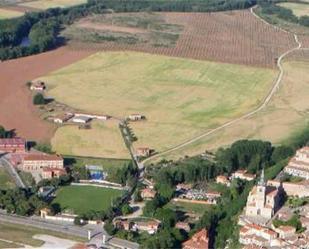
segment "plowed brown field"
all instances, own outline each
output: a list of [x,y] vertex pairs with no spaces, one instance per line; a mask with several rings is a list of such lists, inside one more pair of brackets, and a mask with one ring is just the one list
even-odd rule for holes
[[266,67],[276,67],[276,58],[289,49],[296,45],[292,34],[287,33],[266,24],[251,14],[249,10],[243,11],[235,11],[212,13],[158,13],[158,15],[163,15],[167,22],[184,26],[184,30],[178,40],[176,46],[172,47],[153,47],[149,45],[134,44],[134,45],[112,42],[92,43],[94,44],[76,42],[72,41],[72,47],[78,49],[112,51],[131,50],[171,56],[197,59],[202,60],[209,60],[221,62]]
[[50,72],[75,62],[89,55],[91,53],[87,51],[76,52],[68,50],[67,48],[61,48],[53,51],[37,55],[4,62],[0,62],[0,124],[4,126],[8,129],[15,129],[17,134],[31,140],[44,141],[49,139],[53,135],[54,127],[50,124],[40,119],[36,107],[33,107],[31,95],[25,84],[29,80],[45,75]]

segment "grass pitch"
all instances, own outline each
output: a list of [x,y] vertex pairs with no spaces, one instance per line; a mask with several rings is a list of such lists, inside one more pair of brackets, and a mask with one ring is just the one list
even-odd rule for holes
[[[70,106],[90,112],[103,113],[118,117],[125,117],[132,113],[143,113],[148,121],[130,124],[138,139],[134,146],[147,146],[159,151],[165,150],[207,130],[245,113],[257,106],[264,99],[272,84],[277,72],[273,70],[245,66],[175,58],[132,52],[108,52],[104,53],[98,53],[67,67],[40,78],[48,84],[48,95]],[[67,154],[70,146],[76,146],[80,143],[78,151],[73,149],[73,153],[86,154],[87,146],[84,146],[93,139],[97,141],[97,137],[85,134],[77,139],[71,134],[67,135],[72,128],[63,127],[59,130],[52,141],[53,147],[58,152]],[[118,139],[115,132],[114,140],[109,139],[105,144],[93,143],[98,146],[92,150],[113,150],[112,156],[122,155],[123,145],[112,145],[113,141]],[[97,134],[108,134],[103,131],[98,130]],[[105,152],[105,157],[110,157]]]
[[130,157],[128,150],[125,145],[119,129],[117,122],[109,120],[110,121],[96,121],[92,122],[92,129],[89,130],[81,129],[74,125],[60,127],[56,132],[54,136],[51,141],[52,146],[54,150],[63,154],[68,155],[90,156],[94,157],[113,158],[118,158],[129,159]]
[[77,5],[84,4],[88,1],[86,0],[36,0],[38,1],[34,1],[26,2],[19,5],[24,6],[39,9],[44,9],[55,8],[59,7],[60,8],[64,8],[71,7]]
[[309,15],[309,1],[307,4],[303,3],[291,3],[285,2],[287,3],[280,3],[278,4],[279,6],[284,7],[288,9],[291,9],[294,15],[298,16],[298,17],[307,15],[308,17]]
[[73,211],[77,214],[81,214],[85,213],[89,211],[105,211],[110,206],[113,199],[122,195],[123,191],[119,190],[103,188],[91,186],[66,186],[59,189],[56,194],[56,198],[52,202],[60,204],[62,210],[68,209]]
[[11,10],[0,8],[0,20],[3,19],[8,19],[22,16],[23,15],[25,14],[22,12]]

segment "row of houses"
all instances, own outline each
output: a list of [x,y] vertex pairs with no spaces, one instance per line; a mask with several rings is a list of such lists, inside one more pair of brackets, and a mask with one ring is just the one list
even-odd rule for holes
[[248,224],[240,228],[239,237],[239,241],[241,244],[249,246],[249,245],[254,246],[261,248],[269,248],[292,249],[302,249],[309,248],[309,231],[302,234],[297,234],[295,227],[291,226],[281,226],[277,228],[269,229],[271,228],[261,226],[256,224]]
[[285,172],[291,175],[303,178],[307,180],[309,180],[309,145],[298,150],[297,151],[295,156],[289,161],[287,166],[284,168],[284,172]]
[[243,169],[240,169],[236,171],[229,177],[224,175],[220,175],[216,177],[216,183],[222,184],[228,186],[230,186],[231,181],[234,179],[239,179],[247,181],[251,181],[255,179],[256,177],[256,175],[254,174],[248,173],[248,171]]
[[159,230],[161,223],[159,220],[151,219],[146,220],[140,219],[133,220],[125,219],[118,219],[113,222],[115,227],[118,229],[129,231],[134,231],[139,232],[137,231],[142,231],[146,232],[150,234],[154,234]]

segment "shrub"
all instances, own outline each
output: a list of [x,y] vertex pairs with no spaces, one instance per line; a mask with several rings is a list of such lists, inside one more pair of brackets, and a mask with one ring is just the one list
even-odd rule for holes
[[38,93],[33,97],[33,104],[36,105],[44,105],[45,103],[45,99],[43,95],[44,94]]

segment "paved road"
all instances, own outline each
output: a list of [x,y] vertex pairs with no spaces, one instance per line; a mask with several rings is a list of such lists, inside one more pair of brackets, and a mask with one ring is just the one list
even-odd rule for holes
[[[1,222],[5,222],[22,225],[35,227],[40,229],[53,231],[68,235],[81,237],[83,238],[87,238],[88,236],[88,229],[86,229],[82,227],[75,226],[71,224],[59,224],[47,222],[43,220],[35,219],[34,219],[30,217],[22,217],[13,215],[9,215],[1,213],[0,214],[0,220]],[[96,233],[96,228],[89,228],[92,232]]]
[[[280,55],[277,61],[277,66],[279,70],[278,76],[268,94],[264,99],[264,100],[257,108],[242,116],[238,118],[232,120],[216,128],[206,132],[187,141],[167,150],[152,156],[146,159],[142,163],[144,164],[149,161],[155,158],[165,155],[182,148],[210,135],[230,126],[242,120],[250,117],[254,115],[264,109],[268,104],[278,89],[281,83],[284,74],[284,70],[282,64],[282,60],[289,54],[297,50],[300,50],[302,45],[301,45],[296,34],[293,34],[295,42],[297,46],[291,49]],[[251,8],[251,13],[257,18],[261,20],[268,25],[275,27],[277,29],[281,29],[268,23],[264,20],[254,13],[253,8]],[[282,30],[286,33],[288,31]]]
[[11,176],[15,182],[16,185],[21,188],[26,188],[26,186],[23,182],[19,175],[12,164],[7,160],[5,156],[0,156],[0,163],[7,171]]

